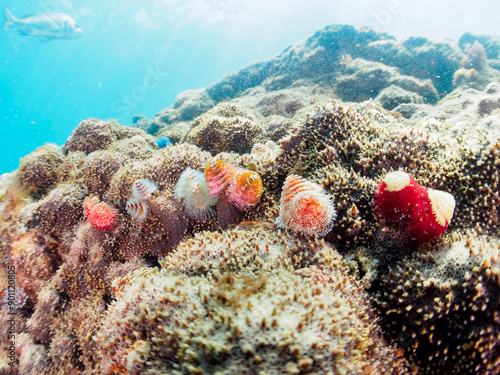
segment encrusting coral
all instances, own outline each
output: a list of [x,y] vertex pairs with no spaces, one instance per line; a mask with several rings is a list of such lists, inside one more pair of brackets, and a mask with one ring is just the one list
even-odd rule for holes
[[[73,171],[77,171],[81,170],[82,181],[88,189],[89,194],[102,195],[109,187],[109,185],[114,174],[127,162],[127,158],[122,153],[105,150],[100,150],[91,153],[86,157],[82,167],[75,166]],[[78,152],[75,152],[71,155],[78,155]]]
[[10,243],[10,254],[12,263],[16,270],[17,282],[17,286],[24,289],[24,292],[35,302],[45,282],[50,279],[60,263],[60,259],[58,255],[51,253],[55,250],[51,246],[51,241],[49,237],[29,231],[21,235]]
[[57,145],[49,144],[41,147],[21,159],[21,163],[17,175],[20,187],[27,193],[31,195],[38,196],[45,193],[55,186],[58,181],[58,167],[62,162],[64,157],[61,149]]
[[46,234],[50,234],[55,239],[60,240],[65,236],[70,234],[83,218],[83,202],[85,198],[85,191],[79,184],[73,183],[60,184],[52,190],[41,200],[35,203],[31,212],[26,212],[26,216],[28,227],[36,228]]
[[186,138],[186,141],[214,154],[231,151],[236,152],[241,154],[249,152],[262,131],[259,125],[255,115],[251,114],[246,108],[230,103],[222,103],[195,119],[191,125],[191,129]]
[[[107,149],[113,142],[133,137],[142,133],[145,136],[140,130],[128,127],[124,127],[113,121],[106,121],[95,119],[88,119],[81,122],[69,138],[64,146],[65,149],[71,152],[80,151],[89,154],[95,151]],[[151,147],[154,143],[153,138],[150,138]]]

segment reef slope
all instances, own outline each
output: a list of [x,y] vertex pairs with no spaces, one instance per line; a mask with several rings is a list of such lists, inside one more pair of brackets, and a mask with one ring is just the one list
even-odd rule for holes
[[[3,328],[15,312],[15,341],[12,350],[4,345],[0,348],[0,374],[498,374],[500,370],[500,187],[500,41],[493,37],[466,34],[458,41],[434,41],[418,36],[401,40],[369,30],[334,24],[291,46],[274,58],[249,65],[206,88],[179,93],[174,105],[159,112],[152,120],[136,115],[133,128],[109,120],[87,119],[79,124],[64,146],[44,145],[22,159],[20,169],[0,178],[0,285],[3,291],[0,321]],[[403,170],[424,186],[453,194],[456,204],[453,219],[443,236],[423,244],[413,240],[404,222],[385,222],[373,215],[373,194],[387,172]],[[231,165],[256,171],[262,180],[263,194],[257,205],[241,210],[222,194],[217,201],[214,217],[201,222],[191,217],[175,194],[176,183],[187,168],[202,171],[215,157]],[[337,215],[332,230],[322,238],[302,236],[276,227],[283,184],[292,173],[318,185],[332,200]],[[135,180],[153,180],[156,189],[130,209]],[[168,136],[173,144],[161,149],[154,140]],[[9,272],[13,268],[16,289],[9,294]],[[1,330],[0,342],[9,343],[8,330]],[[9,366],[11,354],[17,366]]]

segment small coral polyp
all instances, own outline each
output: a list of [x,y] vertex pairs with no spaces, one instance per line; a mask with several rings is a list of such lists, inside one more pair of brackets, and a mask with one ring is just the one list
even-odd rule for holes
[[411,236],[419,242],[427,242],[442,235],[447,228],[453,215],[455,204],[455,199],[450,193],[424,187],[418,184],[413,178],[403,171],[389,172],[382,181],[374,198],[374,211],[375,215],[389,222],[399,221],[404,218],[408,218],[408,226]]
[[336,217],[336,213],[330,196],[326,194],[320,186],[309,181],[297,175],[289,175],[285,181],[281,197],[280,214],[276,221],[278,227],[284,229],[289,229],[295,232],[310,236],[316,236],[320,237],[324,236],[331,231]]
[[181,175],[175,189],[175,194],[177,198],[182,200],[188,216],[199,221],[206,221],[210,219],[214,216],[215,212],[212,207],[216,205],[218,195],[211,196],[210,191],[207,185],[203,172],[198,171],[188,168]]
[[213,196],[223,193],[233,205],[242,211],[251,209],[259,203],[263,192],[263,186],[261,178],[259,174],[253,171],[233,166],[216,158],[208,164],[205,169],[205,178],[208,183],[208,187],[211,191],[210,195]]
[[84,214],[87,219],[87,222],[90,222],[94,228],[101,230],[107,230],[111,229],[114,225],[116,220],[117,215],[117,211],[115,208],[104,202],[99,202],[99,200],[96,196],[87,197],[84,201]]

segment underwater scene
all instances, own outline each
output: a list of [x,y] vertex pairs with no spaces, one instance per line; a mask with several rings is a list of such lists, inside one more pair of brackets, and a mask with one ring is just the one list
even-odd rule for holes
[[500,375],[500,55],[499,2],[407,1],[288,1],[200,0],[106,1],[39,0],[22,2],[6,0],[1,10],[0,127],[0,375],[198,374],[437,375]]

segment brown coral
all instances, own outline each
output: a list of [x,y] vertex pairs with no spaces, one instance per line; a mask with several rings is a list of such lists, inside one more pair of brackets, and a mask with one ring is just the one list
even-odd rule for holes
[[187,136],[186,141],[199,147],[204,150],[208,151],[214,155],[223,152],[233,151],[242,154],[250,151],[258,136],[262,131],[257,121],[256,117],[243,107],[233,104],[227,103],[223,103],[210,110],[193,121],[191,130]]
[[67,184],[60,184],[47,195],[43,200],[39,202],[29,225],[35,226],[40,229],[45,233],[50,235],[60,240],[63,235],[67,234],[82,220],[83,216],[82,204],[85,197],[85,191],[80,185],[73,183]]
[[18,171],[17,176],[21,188],[27,193],[36,197],[39,197],[54,187],[58,180],[57,172],[59,166],[62,162],[63,158],[63,154],[60,148],[53,144],[48,144],[40,147],[28,155],[21,159],[21,164]]
[[[329,371],[333,374],[348,373],[356,374],[389,372],[395,374],[405,373],[404,361],[381,341],[376,327],[369,320],[370,310],[363,293],[347,275],[341,264],[341,258],[324,243],[302,242],[275,232],[260,229],[248,231],[230,231],[223,234],[206,233],[181,244],[177,253],[165,259],[163,263],[170,271],[144,269],[116,282],[121,285],[117,293],[121,301],[112,305],[101,331],[95,336],[103,356],[102,367],[103,372],[162,373],[176,369],[181,373],[203,373],[221,371],[232,373],[245,373],[253,370],[270,371],[281,368],[290,373],[309,373]],[[288,267],[293,264],[304,267],[309,264],[308,259],[323,263],[313,274],[302,272],[303,276],[295,275]],[[155,311],[154,317],[147,311]],[[311,250],[316,248],[318,255]]]
[[467,237],[448,245],[443,245],[434,253],[418,254],[399,263],[398,267],[392,267],[388,274],[382,277],[376,295],[378,305],[381,311],[386,332],[404,348],[409,358],[418,363],[422,374],[478,374],[492,375],[500,372],[500,312],[498,303],[500,296],[498,286],[500,282],[499,245],[497,241],[489,241],[479,238]]
[[12,240],[10,248],[10,254],[12,262],[16,269],[17,287],[21,287],[35,301],[44,284],[53,274],[60,263],[60,259],[54,247],[54,241],[47,236],[34,232],[27,232]]
[[145,135],[145,133],[138,129],[122,126],[114,121],[105,121],[91,118],[81,122],[69,138],[64,146],[67,151],[81,151],[87,154],[95,151],[107,149],[113,142],[126,138],[130,138],[137,135]]
[[126,163],[127,159],[121,153],[106,150],[102,151],[97,151],[90,153],[83,164],[80,169],[80,173],[82,173],[82,182],[87,187],[89,195],[101,195],[106,192],[115,173]]

